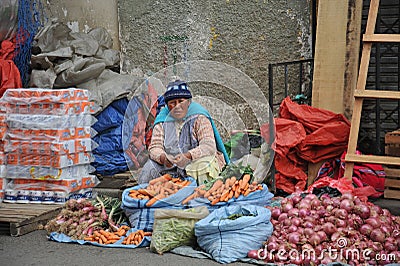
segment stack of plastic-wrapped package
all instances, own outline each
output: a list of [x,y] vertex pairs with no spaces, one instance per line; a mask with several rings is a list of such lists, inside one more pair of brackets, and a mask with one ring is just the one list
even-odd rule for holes
[[6,117],[5,110],[4,106],[3,106],[0,101],[0,202],[2,202],[4,197],[4,188],[5,190],[7,184],[6,173],[6,158],[4,150],[4,140],[7,128],[6,122]]
[[95,169],[89,164],[93,161],[92,150],[96,147],[91,138],[95,132],[91,127],[96,121],[93,115],[93,103],[89,101],[88,90],[71,88],[58,90],[46,89],[10,89],[5,92],[2,99],[6,111],[5,120],[7,128],[4,149],[7,161],[6,168],[6,185],[4,189],[4,202],[31,203],[63,203],[71,198],[91,198],[93,194],[93,189],[99,182],[96,176],[90,174]]

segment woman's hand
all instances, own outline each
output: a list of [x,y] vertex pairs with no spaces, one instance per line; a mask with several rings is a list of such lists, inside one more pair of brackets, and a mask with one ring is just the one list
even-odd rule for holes
[[179,168],[184,169],[191,161],[191,154],[189,152],[182,154],[182,153],[175,156],[173,161]]
[[161,164],[162,164],[168,168],[171,168],[173,166],[173,162],[171,162],[168,158],[168,157],[164,152],[162,155],[161,153],[160,160]]

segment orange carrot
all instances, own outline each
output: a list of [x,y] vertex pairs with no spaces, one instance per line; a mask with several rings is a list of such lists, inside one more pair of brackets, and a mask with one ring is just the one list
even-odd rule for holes
[[182,201],[182,205],[186,205],[189,201],[197,197],[198,196],[198,192],[197,191],[193,193],[186,198]]
[[238,183],[239,188],[241,188],[243,183],[243,179],[240,179]]
[[211,195],[212,192],[217,190],[218,189],[223,185],[223,181],[221,179],[217,179],[214,183],[212,187],[205,193],[205,196],[206,198]]
[[146,204],[147,207],[151,207],[154,203],[158,201],[158,197],[154,197],[150,199]]
[[241,187],[240,185],[241,189],[245,189],[246,185],[248,185],[249,182],[251,177],[250,174],[245,174],[244,176],[243,174],[242,182]]
[[116,233],[118,236],[123,237],[121,236],[125,235],[126,231],[123,227],[122,229],[119,229]]
[[232,198],[234,194],[233,190],[230,190],[227,198],[227,201]]
[[227,190],[223,192],[220,198],[220,201],[228,201],[226,199],[229,194],[229,190]]
[[180,188],[182,188],[188,185],[190,182],[189,180],[184,180],[186,181],[183,181],[178,184]]
[[234,197],[237,198],[240,196],[241,192],[240,188],[239,187],[238,185],[235,190],[235,192]]
[[139,188],[138,193],[142,194],[146,196],[154,197],[155,196],[155,192],[148,189],[140,189]]
[[105,243],[108,241],[106,237],[104,236],[106,235],[100,235],[100,238],[104,244]]
[[152,236],[152,232],[144,232],[144,236]]
[[213,205],[217,204],[220,200],[219,198],[215,198],[211,203],[211,205]]
[[164,191],[169,193],[170,195],[175,193],[173,189],[168,188],[164,188]]
[[224,189],[228,190],[226,189],[229,189],[230,185],[230,178],[228,178],[225,180]]
[[172,176],[169,174],[165,174],[161,176],[156,178],[149,181],[149,185],[154,185],[158,182],[163,182],[167,181],[172,180]]
[[125,229],[126,231],[130,230],[130,227],[126,225],[122,225],[121,224],[120,229]]

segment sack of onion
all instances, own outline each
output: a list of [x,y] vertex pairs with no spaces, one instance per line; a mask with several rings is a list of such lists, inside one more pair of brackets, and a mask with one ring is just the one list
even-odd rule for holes
[[[278,263],[303,265],[314,264],[312,265],[327,264],[333,262],[340,262],[355,265],[368,264],[366,265],[386,264],[400,261],[400,217],[392,215],[389,211],[371,203],[363,201],[349,193],[345,193],[339,197],[331,197],[326,194],[319,198],[313,194],[295,194],[282,200],[281,206],[271,207],[271,222],[275,228],[272,235],[264,244],[264,248],[257,252],[253,251],[247,255],[252,258],[261,259],[269,263]],[[378,256],[382,260],[375,260]]]

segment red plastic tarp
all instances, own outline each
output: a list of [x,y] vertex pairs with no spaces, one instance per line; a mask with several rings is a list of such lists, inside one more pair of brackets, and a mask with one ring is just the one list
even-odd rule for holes
[[15,45],[11,42],[6,40],[1,42],[0,57],[0,98],[8,88],[21,88],[22,84],[20,76],[20,72],[15,64],[12,60]]
[[[308,162],[315,163],[324,160],[340,156],[347,148],[348,139],[350,130],[350,122],[341,114],[337,114],[330,111],[317,108],[306,105],[299,105],[287,97],[282,102],[280,106],[279,118],[275,118],[276,135],[274,149],[276,153],[275,157],[276,181],[276,187],[288,193],[292,193],[298,190],[305,190],[307,179],[306,171]],[[268,124],[261,125],[261,133],[263,137],[268,136],[269,130]]]

